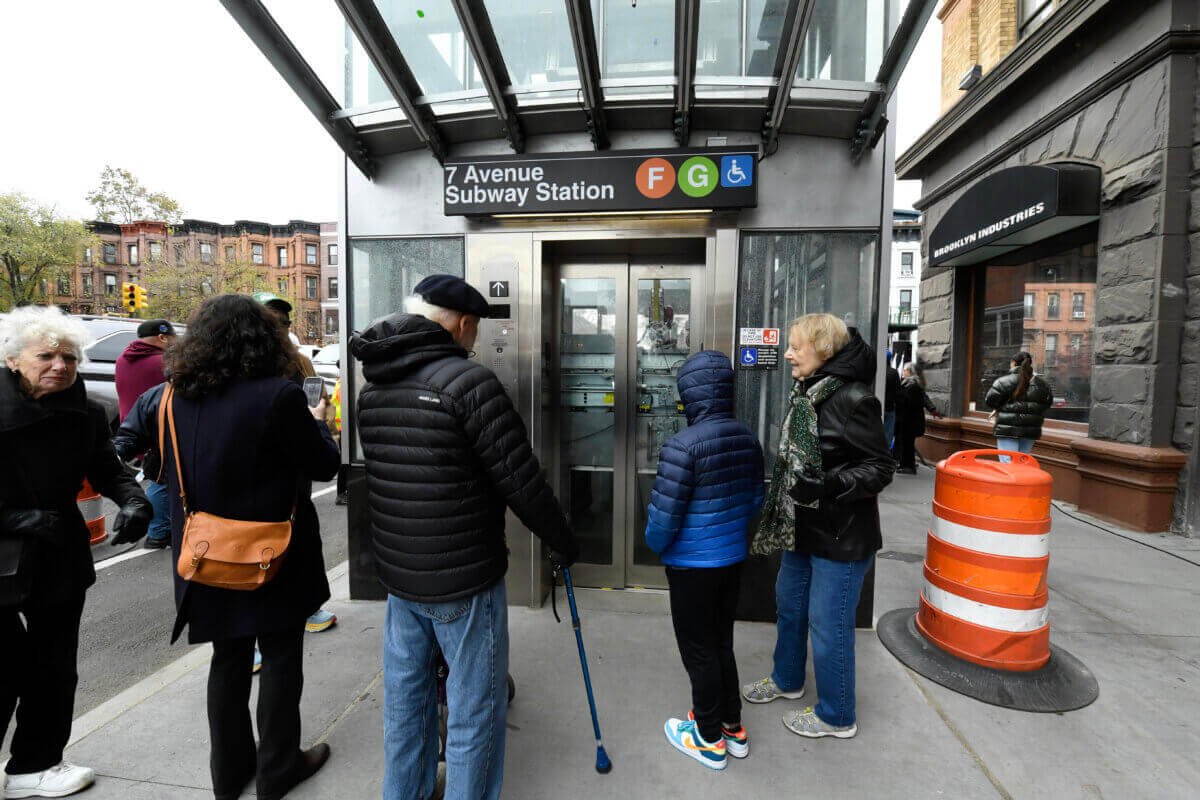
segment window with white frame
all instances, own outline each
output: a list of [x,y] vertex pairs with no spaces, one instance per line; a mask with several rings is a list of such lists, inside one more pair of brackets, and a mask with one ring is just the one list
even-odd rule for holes
[[287,267],[287,247],[277,247],[277,251],[278,267]]
[[315,244],[305,244],[305,261],[306,265],[318,265],[318,246]]
[[1073,293],[1072,300],[1072,320],[1081,320],[1086,319],[1086,294],[1081,292]]
[[260,265],[264,263],[264,246],[260,243],[252,244],[252,263]]
[[901,277],[912,277],[913,273],[914,255],[911,251],[901,252],[901,266],[900,273]]

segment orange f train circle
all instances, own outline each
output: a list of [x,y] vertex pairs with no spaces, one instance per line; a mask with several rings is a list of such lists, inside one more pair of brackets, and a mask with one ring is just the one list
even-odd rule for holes
[[676,184],[676,174],[675,169],[670,162],[665,159],[656,157],[644,161],[638,168],[636,175],[636,184],[639,191],[646,197],[652,199],[659,199],[669,194]]

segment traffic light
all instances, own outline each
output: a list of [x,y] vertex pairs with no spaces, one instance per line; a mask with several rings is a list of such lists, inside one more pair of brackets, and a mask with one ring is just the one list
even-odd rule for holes
[[132,315],[144,309],[148,308],[147,295],[146,290],[140,286],[134,283],[126,282],[122,284],[122,304],[128,313]]

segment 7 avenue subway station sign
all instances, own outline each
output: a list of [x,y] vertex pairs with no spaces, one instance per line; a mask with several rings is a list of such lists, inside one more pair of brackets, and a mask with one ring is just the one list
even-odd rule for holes
[[444,166],[444,215],[543,214],[585,212],[745,208],[757,206],[756,149],[729,147],[683,150],[560,153],[448,160]]

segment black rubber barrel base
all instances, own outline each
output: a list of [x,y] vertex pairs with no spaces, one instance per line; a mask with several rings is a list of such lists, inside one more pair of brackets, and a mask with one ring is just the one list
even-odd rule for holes
[[1017,672],[992,669],[959,658],[939,648],[924,637],[915,625],[917,608],[891,610],[878,621],[877,630],[880,640],[897,659],[922,676],[959,693],[996,706],[1031,712],[1066,712],[1084,707],[1095,701],[1099,693],[1098,682],[1088,668],[1078,659],[1059,647],[1050,645],[1050,659],[1042,668],[1033,671]]

